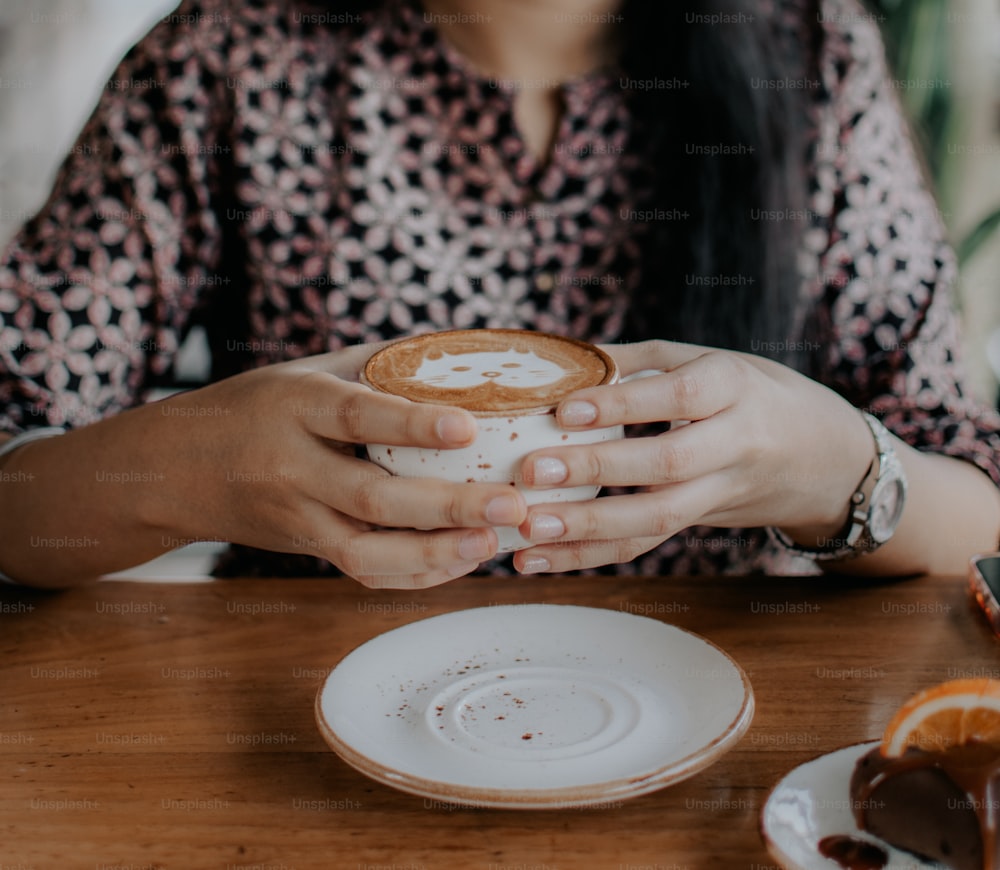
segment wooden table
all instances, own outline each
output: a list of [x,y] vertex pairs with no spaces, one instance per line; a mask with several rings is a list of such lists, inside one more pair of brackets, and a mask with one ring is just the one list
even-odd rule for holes
[[[898,703],[923,686],[958,676],[1000,676],[1000,644],[970,604],[962,578],[938,577],[879,584],[847,579],[553,578],[478,578],[416,593],[368,591],[350,581],[262,580],[160,585],[112,582],[56,594],[0,589],[0,870],[195,868],[238,870],[473,868],[488,870],[739,868],[761,870],[774,867],[759,838],[757,819],[771,785],[798,763],[845,744],[877,737]],[[446,808],[368,780],[328,752],[313,721],[313,699],[327,671],[354,646],[396,626],[438,613],[495,603],[574,603],[646,614],[700,633],[723,647],[747,669],[756,692],[757,716],[742,742],[714,766],[673,787],[604,809],[519,812]]]

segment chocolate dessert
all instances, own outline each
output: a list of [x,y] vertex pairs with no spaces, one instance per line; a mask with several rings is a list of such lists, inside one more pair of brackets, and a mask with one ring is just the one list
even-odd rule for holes
[[862,757],[856,765],[850,784],[852,804],[858,826],[893,846],[925,858],[938,861],[954,870],[1000,870],[1000,745],[974,741],[937,752],[910,747],[899,758],[886,758],[877,746]]
[[888,854],[881,848],[873,844],[848,835],[836,835],[825,837],[819,841],[818,846],[820,854],[834,861],[847,870],[882,870],[888,864]]

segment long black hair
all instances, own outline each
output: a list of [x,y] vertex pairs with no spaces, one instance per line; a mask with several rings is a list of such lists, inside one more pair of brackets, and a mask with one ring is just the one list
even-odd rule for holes
[[[643,238],[643,282],[631,304],[626,339],[660,337],[758,353],[808,370],[810,324],[805,322],[798,260],[801,240],[809,219],[807,157],[811,133],[811,113],[820,87],[818,69],[821,32],[818,0],[692,0],[677,7],[668,0],[623,0],[616,32],[622,86],[630,96],[637,145],[648,156],[648,182],[641,218],[649,229]],[[379,0],[301,0],[333,10],[359,12],[379,5]]]
[[[634,337],[663,337],[758,353],[808,370],[813,326],[805,320],[799,259],[802,237],[810,219],[807,163],[812,129],[812,106],[819,95],[818,57],[821,46],[818,1],[795,3],[797,14],[782,20],[793,4],[779,0],[703,0],[678,7],[653,0],[624,0],[625,40],[620,62],[626,74],[661,86],[633,90],[634,115],[649,144],[653,217],[645,247],[643,286],[632,307]],[[778,10],[762,15],[765,5]]]

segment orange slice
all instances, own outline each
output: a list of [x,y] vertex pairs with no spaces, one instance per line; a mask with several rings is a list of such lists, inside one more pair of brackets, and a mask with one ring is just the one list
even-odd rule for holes
[[912,697],[899,709],[890,722],[884,734],[880,749],[882,755],[891,758],[899,757],[910,747],[936,752],[975,741],[1000,745],[1000,680],[984,679],[961,679],[943,683],[920,692]]

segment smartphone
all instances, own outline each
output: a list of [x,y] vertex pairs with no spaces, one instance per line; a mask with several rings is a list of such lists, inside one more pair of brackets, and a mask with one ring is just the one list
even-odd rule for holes
[[995,634],[1000,638],[1000,553],[991,553],[974,556],[970,562],[969,574],[970,586],[972,593],[987,617]]

